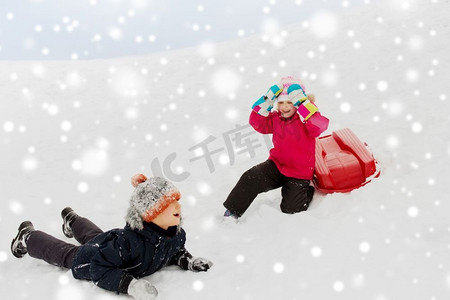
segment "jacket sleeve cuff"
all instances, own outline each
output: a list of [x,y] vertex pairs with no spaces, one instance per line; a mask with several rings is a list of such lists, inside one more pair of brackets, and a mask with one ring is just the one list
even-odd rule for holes
[[267,117],[271,111],[273,107],[273,106],[265,96],[263,96],[255,102],[252,107],[253,111],[263,116]]
[[176,266],[177,264],[181,269],[185,270],[189,270],[189,261],[192,256],[186,249],[184,249],[178,253],[175,258],[176,262]]
[[298,108],[298,112],[304,121],[308,120],[310,117],[318,111],[318,109],[316,105],[308,100],[305,100]]
[[120,281],[118,289],[118,293],[128,294],[128,289],[129,285],[134,278],[134,277],[126,273],[123,273]]

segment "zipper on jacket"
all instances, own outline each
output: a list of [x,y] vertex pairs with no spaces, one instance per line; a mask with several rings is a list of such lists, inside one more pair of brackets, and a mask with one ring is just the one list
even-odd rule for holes
[[130,267],[122,269],[123,270],[129,270],[137,267],[143,264],[142,263],[142,262],[138,263],[137,265]]

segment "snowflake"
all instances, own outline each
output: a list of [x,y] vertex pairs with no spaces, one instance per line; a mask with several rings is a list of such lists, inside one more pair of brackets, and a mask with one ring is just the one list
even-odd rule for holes
[[23,170],[27,172],[31,172],[37,169],[38,165],[38,162],[36,158],[29,156],[30,157],[26,157],[22,162],[22,166]]
[[335,281],[333,285],[333,289],[334,291],[339,293],[343,291],[345,287],[344,283],[341,281]]
[[319,246],[315,246],[313,247],[312,247],[310,251],[311,255],[315,258],[317,258],[321,256],[322,256],[323,252],[323,251]]
[[418,208],[414,206],[412,206],[408,208],[407,212],[408,216],[412,218],[416,218],[418,216],[419,212]]
[[200,291],[203,290],[204,286],[204,283],[200,280],[196,280],[195,282],[194,280],[192,287],[193,285],[193,289],[196,291]]
[[22,203],[16,200],[11,200],[9,203],[9,209],[13,214],[17,215],[21,215],[23,213],[24,209],[24,207]]
[[238,254],[236,257],[236,261],[239,263],[241,263],[245,262],[245,256],[241,254]]
[[382,92],[386,91],[388,87],[388,83],[385,81],[379,81],[377,84],[377,89],[381,92]]
[[359,246],[359,250],[363,253],[368,253],[370,251],[371,247],[369,243],[367,242],[361,242]]
[[222,68],[214,73],[212,77],[212,87],[215,92],[220,95],[225,96],[238,90],[238,89],[241,84],[242,80],[239,75],[229,68]]
[[203,181],[197,184],[197,189],[201,195],[206,196],[211,194],[212,193],[212,189],[211,186],[207,183]]
[[310,25],[310,29],[313,34],[316,38],[321,39],[333,37],[336,33],[338,28],[338,20],[336,16],[332,13],[325,12],[314,15],[312,19]]
[[278,262],[273,265],[273,271],[278,274],[281,274],[284,270],[285,269],[284,264],[280,263],[282,262]]
[[418,122],[415,122],[413,123],[411,128],[414,133],[418,133],[422,132],[423,128],[422,124]]
[[13,122],[9,121],[6,121],[3,125],[3,130],[7,133],[11,133],[14,129],[15,126]]
[[80,182],[77,187],[78,191],[81,193],[86,193],[89,189],[89,187],[87,183],[85,182]]

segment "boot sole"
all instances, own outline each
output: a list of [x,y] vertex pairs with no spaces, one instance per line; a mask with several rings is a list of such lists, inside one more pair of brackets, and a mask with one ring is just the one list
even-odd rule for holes
[[[25,221],[21,223],[18,229],[18,233],[11,243],[11,251],[14,256],[18,258],[22,258],[28,252],[25,248],[25,250],[22,250],[17,247],[19,245],[14,243],[17,242],[23,230],[28,227],[32,227],[33,229],[33,224],[29,221]],[[13,250],[16,249],[16,251]]]
[[67,230],[66,226],[65,225],[65,218],[69,213],[74,212],[72,208],[68,207],[65,207],[61,212],[61,217],[63,218],[62,231],[64,235],[68,238],[73,238],[74,236],[72,232]]

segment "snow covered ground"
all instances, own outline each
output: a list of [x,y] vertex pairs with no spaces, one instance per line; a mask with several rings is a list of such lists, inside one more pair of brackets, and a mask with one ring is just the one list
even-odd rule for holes
[[[450,295],[450,229],[448,196],[450,155],[450,90],[448,82],[450,75],[448,11],[450,0],[416,1],[395,1],[367,5],[338,14],[321,14],[309,20],[266,35],[151,55],[92,61],[0,62],[0,141],[2,154],[0,158],[1,203],[0,220],[0,298],[5,299],[88,299],[101,300],[126,298],[102,290],[89,283],[73,279],[70,272],[27,257],[18,260],[9,253],[10,242],[22,220],[30,219],[37,228],[63,239],[59,213],[67,204],[105,229],[122,226],[128,198],[132,191],[129,178],[136,173],[164,175],[175,183],[183,194],[184,227],[188,234],[187,248],[195,255],[207,257],[215,263],[210,272],[199,274],[168,268],[147,278],[159,289],[160,299],[295,299],[444,300]],[[309,211],[296,215],[284,215],[279,210],[280,191],[276,190],[260,196],[238,224],[222,221],[222,203],[242,173],[268,157],[268,141],[247,126],[249,107],[267,88],[281,77],[290,74],[302,77],[308,91],[315,93],[321,112],[332,120],[328,132],[348,126],[371,147],[382,168],[381,176],[366,186],[347,194],[316,194]]]

